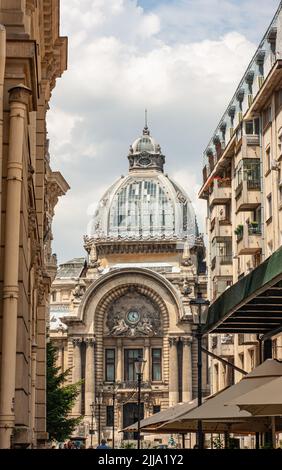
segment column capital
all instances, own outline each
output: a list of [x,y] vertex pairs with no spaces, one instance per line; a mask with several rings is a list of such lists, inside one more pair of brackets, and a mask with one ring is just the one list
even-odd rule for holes
[[178,340],[178,337],[170,337],[168,338],[170,347],[171,347],[177,344]]
[[77,338],[72,338],[72,340],[71,340],[73,344],[73,346],[80,346],[78,345],[82,343],[82,338],[75,337]]
[[86,345],[91,347],[92,345],[93,347],[96,341],[96,338],[94,337],[88,337],[84,339],[84,341],[86,344]]
[[183,346],[189,346],[191,345],[193,341],[193,337],[191,336],[187,336],[189,337],[181,337],[181,340],[183,344]]
[[9,93],[9,102],[18,102],[27,105],[29,104],[29,100],[31,95],[32,95],[32,90],[24,85],[23,84],[19,84],[10,88],[8,91]]

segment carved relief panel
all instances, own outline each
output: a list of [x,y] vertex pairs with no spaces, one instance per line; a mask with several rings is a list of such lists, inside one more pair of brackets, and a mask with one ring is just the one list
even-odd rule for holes
[[105,333],[109,336],[161,336],[162,332],[161,315],[158,306],[153,303],[149,298],[141,294],[134,289],[130,289],[126,294],[113,302],[109,308],[106,318]]

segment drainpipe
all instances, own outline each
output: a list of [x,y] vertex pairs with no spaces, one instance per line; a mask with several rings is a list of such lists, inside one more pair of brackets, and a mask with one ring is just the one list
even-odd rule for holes
[[265,172],[264,166],[263,153],[262,122],[262,114],[260,114],[259,117],[259,127],[260,131],[259,136],[260,158],[260,168],[261,190],[261,235],[262,257],[262,263],[265,259],[265,220],[264,193],[264,170]]
[[2,181],[3,159],[3,106],[4,84],[5,69],[6,55],[6,30],[4,26],[0,24],[0,243],[1,241],[1,236],[2,230],[1,232],[2,210]]
[[12,435],[15,423],[15,410],[14,406],[15,398],[16,363],[17,339],[17,320],[19,289],[18,280],[19,258],[20,227],[23,162],[23,148],[29,98],[31,94],[30,89],[21,84],[13,87],[9,90],[10,114],[9,145],[9,150],[7,164],[7,190],[5,232],[5,248],[4,271],[3,300],[2,337],[1,389],[0,404],[0,448],[10,448]]

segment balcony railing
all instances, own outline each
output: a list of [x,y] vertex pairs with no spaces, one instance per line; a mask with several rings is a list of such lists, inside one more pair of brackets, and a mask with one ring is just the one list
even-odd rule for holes
[[231,180],[228,178],[224,179],[216,179],[214,180],[210,195],[209,200],[210,205],[226,204],[231,198]]
[[255,334],[245,334],[239,333],[238,336],[238,345],[253,345],[257,344],[258,341]]
[[[137,388],[137,381],[132,381],[126,380],[128,381],[122,381],[116,384],[119,391],[124,389],[129,390],[136,390]],[[141,388],[144,389],[151,389],[152,387],[152,383],[148,381],[144,382],[141,383]]]
[[260,206],[261,200],[261,195],[260,191],[261,185],[260,180],[245,180],[240,182],[235,191],[236,203],[236,212],[243,211],[250,211],[255,209]]
[[231,334],[224,334],[222,335],[221,336],[221,344],[233,344],[234,342],[234,336]]
[[211,267],[212,273],[211,271],[212,278],[217,277],[232,278],[233,274],[232,254],[227,254],[225,255],[217,255],[213,257]]
[[214,237],[218,237],[223,238],[232,237],[232,225],[230,221],[231,220],[224,219],[220,219],[216,217],[212,220],[211,227],[211,231],[213,231],[212,236]]
[[250,255],[257,253],[261,250],[261,228],[260,224],[249,223],[251,224],[246,224],[242,227],[242,231],[237,236],[237,250],[239,255],[249,254]]
[[261,235],[262,231],[261,233],[261,225],[259,224],[250,223],[248,226],[248,231],[249,235]]

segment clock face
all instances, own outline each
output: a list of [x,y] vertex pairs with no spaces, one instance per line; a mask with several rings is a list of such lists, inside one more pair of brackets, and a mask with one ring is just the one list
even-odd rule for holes
[[143,166],[148,166],[150,163],[150,158],[146,157],[143,157],[139,159],[139,164]]
[[138,322],[140,318],[140,315],[138,311],[133,311],[133,310],[128,312],[127,317],[128,322],[134,324]]

